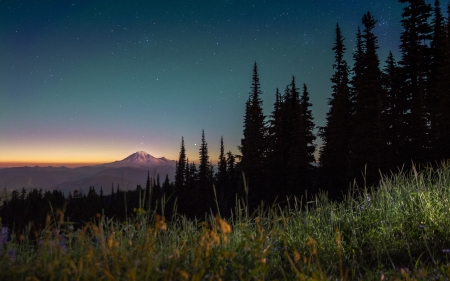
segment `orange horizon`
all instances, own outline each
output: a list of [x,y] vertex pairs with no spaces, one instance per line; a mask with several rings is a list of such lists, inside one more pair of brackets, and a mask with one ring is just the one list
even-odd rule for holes
[[0,162],[0,168],[26,167],[24,166],[33,167],[37,166],[44,167],[49,167],[47,166],[57,167],[66,166],[64,167],[72,168],[84,166],[88,166],[109,163],[104,161],[100,162],[96,161],[97,162],[48,162],[26,161],[28,162],[22,161],[17,161],[11,162],[7,161],[9,162]]

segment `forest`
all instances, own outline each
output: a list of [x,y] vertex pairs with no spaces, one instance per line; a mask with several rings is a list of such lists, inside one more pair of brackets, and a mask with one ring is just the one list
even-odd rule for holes
[[[356,46],[351,46],[353,59],[350,63],[345,60],[347,48],[339,24],[335,28],[334,54],[331,96],[328,100],[329,109],[324,127],[316,128],[311,110],[310,95],[306,84],[299,84],[293,75],[290,85],[274,93],[276,97],[272,112],[267,116],[263,111],[258,66],[254,64],[251,85],[243,119],[243,137],[238,147],[240,155],[225,151],[222,137],[219,157],[216,167],[210,158],[204,130],[202,133],[198,165],[188,160],[182,136],[174,183],[167,178],[161,183],[158,175],[148,175],[145,187],[137,186],[135,190],[125,191],[114,185],[108,195],[104,195],[103,187],[98,191],[90,186],[87,194],[80,192],[64,194],[60,191],[25,190],[15,191],[10,195],[5,194],[0,210],[1,223],[17,230],[30,226],[37,230],[43,227],[49,214],[61,210],[69,220],[79,224],[95,219],[96,214],[122,219],[150,209],[169,218],[176,214],[185,215],[189,218],[203,218],[208,214],[220,213],[224,217],[231,217],[237,204],[247,205],[252,212],[262,205],[280,204],[285,207],[299,198],[306,200],[324,192],[332,200],[341,201],[353,186],[366,187],[377,185],[382,175],[410,169],[414,163],[419,166],[436,166],[443,160],[450,158],[450,6],[448,3],[445,18],[438,0],[432,5],[419,1],[399,1],[408,4],[403,11],[401,23],[403,30],[400,39],[400,57],[397,62],[392,53],[386,58],[379,58],[377,51],[379,47],[375,30],[378,22],[369,11],[361,17],[362,26],[356,30]],[[318,149],[314,143],[320,137],[323,145]],[[314,156],[316,149],[320,150],[317,164]]]

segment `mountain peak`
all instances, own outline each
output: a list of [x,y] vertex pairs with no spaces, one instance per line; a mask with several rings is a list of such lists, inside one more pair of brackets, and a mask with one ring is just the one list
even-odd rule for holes
[[144,151],[137,151],[126,158],[123,160],[130,158],[156,158]]
[[148,152],[142,151],[138,151],[133,154],[146,155],[151,155],[147,153]]
[[124,159],[120,161],[117,161],[110,164],[114,164],[114,166],[119,166],[123,167],[125,166],[138,167],[145,166],[150,167],[148,166],[170,165],[174,165],[176,161],[170,160],[169,160],[163,157],[159,158],[156,158],[153,156],[144,151],[137,151]]

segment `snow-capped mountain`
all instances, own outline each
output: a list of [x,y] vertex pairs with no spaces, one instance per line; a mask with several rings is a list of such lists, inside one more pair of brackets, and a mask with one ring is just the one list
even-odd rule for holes
[[124,159],[120,161],[114,161],[116,162],[102,164],[101,166],[113,167],[117,168],[122,167],[132,167],[139,168],[143,166],[145,167],[162,166],[167,165],[171,166],[175,166],[175,161],[166,159],[165,157],[157,158],[149,154],[144,151],[139,151],[132,154]]

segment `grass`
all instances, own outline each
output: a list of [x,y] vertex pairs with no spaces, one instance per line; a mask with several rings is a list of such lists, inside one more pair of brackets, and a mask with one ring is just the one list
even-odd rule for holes
[[419,172],[414,168],[410,171],[384,178],[376,188],[352,189],[343,202],[330,202],[323,193],[312,201],[294,200],[291,206],[285,208],[275,205],[265,209],[261,208],[249,216],[246,209],[241,203],[236,207],[233,218],[228,221],[212,215],[204,221],[191,221],[177,214],[168,224],[160,215],[136,207],[134,216],[126,221],[120,222],[98,214],[93,216],[93,220],[77,231],[73,230],[69,220],[60,213],[48,216],[46,229],[29,236],[31,228],[23,233],[16,233],[4,227],[0,241],[0,280],[450,280],[450,163],[443,163],[438,169],[424,168]]

